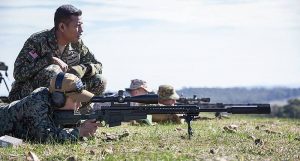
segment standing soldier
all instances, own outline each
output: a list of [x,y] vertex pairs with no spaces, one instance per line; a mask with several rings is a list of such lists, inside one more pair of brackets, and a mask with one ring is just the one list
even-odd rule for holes
[[[169,85],[160,85],[158,90],[159,100],[159,104],[163,106],[174,106],[176,102],[179,98],[179,95],[178,95],[173,87]],[[179,124],[183,123],[183,119],[180,118],[181,115],[179,114],[155,114],[153,115],[152,116],[152,121],[155,122],[171,122]]]
[[51,30],[47,30],[33,34],[28,38],[20,52],[14,64],[14,75],[15,81],[9,94],[10,101],[13,101],[21,99],[28,95],[35,89],[39,87],[49,87],[50,79],[56,75],[61,71],[74,74],[82,80],[86,86],[86,89],[97,95],[101,94],[104,92],[106,85],[106,81],[102,76],[102,65],[94,56],[84,44],[80,38],[83,31],[82,26],[83,23],[81,19],[82,11],[71,5],[61,5],[56,11],[54,17],[54,26]]

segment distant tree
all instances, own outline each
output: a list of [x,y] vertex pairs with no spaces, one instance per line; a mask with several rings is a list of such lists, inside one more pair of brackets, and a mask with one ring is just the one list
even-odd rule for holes
[[292,118],[300,118],[300,100],[298,99],[293,99],[288,101],[288,105],[284,106],[283,109],[284,109],[283,111],[284,115],[285,113],[287,117]]
[[273,117],[274,116],[278,117],[293,118],[300,118],[300,100],[298,99],[292,99],[290,100],[289,100],[287,105],[281,107],[277,106],[272,108]]

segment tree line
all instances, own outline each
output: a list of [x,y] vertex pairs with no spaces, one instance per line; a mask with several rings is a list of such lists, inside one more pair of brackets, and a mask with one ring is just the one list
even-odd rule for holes
[[238,87],[234,88],[185,88],[178,90],[177,89],[178,94],[183,96],[184,97],[193,97],[193,95],[197,95],[198,98],[209,97],[211,98],[211,102],[214,103],[218,102],[227,103],[270,103],[271,101],[282,100],[286,100],[294,98],[300,97],[300,88],[287,88],[283,87],[271,88],[241,88]]

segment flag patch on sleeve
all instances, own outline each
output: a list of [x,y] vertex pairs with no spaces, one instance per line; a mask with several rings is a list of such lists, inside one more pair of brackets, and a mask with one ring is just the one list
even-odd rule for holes
[[38,54],[33,50],[28,53],[33,59],[34,59],[38,57]]

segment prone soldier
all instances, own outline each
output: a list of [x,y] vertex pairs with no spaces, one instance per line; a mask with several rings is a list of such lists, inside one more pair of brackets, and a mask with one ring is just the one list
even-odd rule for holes
[[[126,90],[130,95],[131,96],[135,96],[144,95],[149,93],[152,91],[148,88],[147,83],[147,82],[143,80],[139,79],[135,79],[131,80],[130,86],[129,88],[125,88],[125,92]],[[147,115],[147,118],[142,120],[137,121],[139,122],[146,123],[146,124],[151,125],[152,125],[152,115]],[[132,103],[135,105],[142,105],[139,103]]]
[[82,81],[75,75],[68,73],[63,73],[61,72],[50,80],[50,84],[49,88],[41,87],[35,90],[29,95],[20,100],[15,101],[7,105],[1,105],[0,110],[0,136],[5,135],[11,135],[15,137],[41,142],[51,141],[55,140],[61,142],[68,141],[76,141],[81,137],[94,136],[99,124],[94,121],[96,120],[87,120],[80,125],[79,127],[70,129],[65,129],[55,125],[51,114],[53,110],[76,110],[81,106],[81,102],[88,102],[94,95],[94,94],[84,89]]
[[[158,91],[159,100],[159,104],[163,106],[164,105],[172,106],[175,105],[177,99],[179,99],[179,95],[176,92],[174,88],[170,85],[160,85]],[[171,122],[179,124],[183,123],[184,120],[180,118],[182,116],[179,114],[153,114],[152,117],[152,121],[155,122]]]

